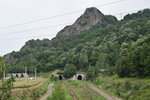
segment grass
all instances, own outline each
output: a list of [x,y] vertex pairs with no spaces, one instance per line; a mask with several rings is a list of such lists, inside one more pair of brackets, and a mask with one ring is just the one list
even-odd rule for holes
[[65,86],[64,87],[64,83],[63,85],[61,81],[58,81],[57,83],[56,81],[53,89],[52,95],[47,98],[47,100],[72,100],[72,98],[70,94],[67,90]]
[[[13,88],[26,88],[34,86],[39,84],[45,81],[46,79],[45,78],[37,77],[36,79],[32,78],[34,79],[26,79],[25,81],[25,78],[15,78],[15,82],[13,82]],[[1,79],[0,82],[1,83]],[[0,84],[0,85],[1,85],[2,84]]]
[[76,81],[68,80],[67,82],[75,92],[77,96],[79,99],[80,100],[106,100],[106,99],[95,91],[90,88],[82,81]]
[[50,82],[50,80],[46,80],[40,87],[32,90],[32,99],[35,100],[36,100],[45,93],[46,93],[47,89],[48,89],[48,85]]
[[49,73],[42,73],[41,77],[37,77],[35,81],[34,77],[32,80],[30,79],[25,80],[24,78],[15,78],[15,82],[13,82],[13,87],[14,89],[12,91],[12,98],[15,98],[11,100],[36,100],[47,91],[48,85],[50,82]]
[[14,89],[16,90],[12,92],[12,97],[16,99],[13,100],[37,100],[37,98],[38,98],[42,95],[47,91],[48,83],[49,85],[50,80],[43,78],[37,77],[35,81],[35,79],[29,80],[28,79],[26,83],[25,80],[26,79],[17,78],[15,83],[14,84],[16,89]]
[[109,93],[117,97],[119,97],[123,99],[124,100],[150,100],[150,79],[146,79],[130,78],[120,78],[106,77],[104,78],[100,77],[98,78],[93,82],[97,85],[97,86],[105,90]]
[[12,84],[14,84],[14,88],[24,88],[33,86],[41,83],[45,81],[47,79],[38,77],[35,79],[30,80],[32,79],[26,79],[26,80],[25,82],[25,78],[17,78],[15,79],[16,81]]

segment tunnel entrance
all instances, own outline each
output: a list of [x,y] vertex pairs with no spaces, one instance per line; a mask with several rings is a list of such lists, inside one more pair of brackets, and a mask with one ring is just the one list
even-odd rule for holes
[[80,74],[77,78],[77,80],[82,80],[82,76]]
[[19,77],[17,73],[16,76],[17,77]]
[[59,76],[59,80],[62,80],[63,78],[60,74]]
[[22,75],[21,73],[21,77],[24,77],[23,73]]

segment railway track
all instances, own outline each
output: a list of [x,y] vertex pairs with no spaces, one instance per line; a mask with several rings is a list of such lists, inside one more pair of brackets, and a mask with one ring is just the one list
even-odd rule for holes
[[79,100],[76,94],[72,88],[65,82],[62,83],[64,84],[71,95],[73,97],[72,100]]
[[86,83],[89,87],[99,93],[99,94],[103,96],[108,100],[123,100],[119,98],[116,98],[106,92],[99,88],[98,88],[92,84],[88,83]]

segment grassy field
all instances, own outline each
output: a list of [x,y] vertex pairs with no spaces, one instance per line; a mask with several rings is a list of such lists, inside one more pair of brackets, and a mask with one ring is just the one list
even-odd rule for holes
[[[33,86],[45,81],[46,79],[41,77],[37,77],[35,80],[34,78],[32,79],[18,78],[15,78],[15,82],[13,82],[13,87],[16,88],[24,88]],[[0,86],[1,84],[1,79],[0,81]]]
[[24,79],[17,79],[16,83],[15,81],[15,86],[18,88],[14,89],[13,90],[12,94],[13,98],[16,98],[13,100],[36,100],[45,93],[46,93],[48,85],[50,81],[50,80],[42,78],[38,78],[35,80],[28,80],[26,83]]
[[14,79],[17,80],[12,84],[14,84],[14,88],[19,88],[30,87],[41,83],[45,81],[47,79],[38,77],[35,79],[33,77],[32,81],[31,79],[26,79],[26,80],[23,78],[18,78]]
[[97,86],[105,90],[111,94],[117,97],[119,97],[125,100],[150,100],[150,79],[145,79],[129,78],[120,78],[106,77],[104,78],[101,77],[97,78],[94,82]]
[[40,77],[35,78],[37,79],[32,78],[34,79],[26,79],[26,80],[23,78],[15,78],[15,82],[13,82],[12,97],[14,98],[11,100],[36,100],[45,93],[46,93],[48,86],[49,83],[51,82],[49,76],[50,76],[50,72],[48,73],[40,73],[39,77],[40,75]]
[[79,99],[80,100],[107,100],[102,96],[100,95],[96,92],[90,88],[82,81],[76,81],[68,80],[67,82],[75,92],[77,96]]

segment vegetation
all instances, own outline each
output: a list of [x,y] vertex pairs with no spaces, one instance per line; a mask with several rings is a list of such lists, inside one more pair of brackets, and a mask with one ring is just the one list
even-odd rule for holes
[[80,81],[76,81],[68,80],[67,82],[75,92],[79,100],[107,100],[102,96],[98,94],[98,93],[87,86],[86,83]]
[[35,80],[35,78],[31,79],[20,78],[16,78],[16,81],[12,84],[14,84],[13,87],[16,88],[26,88],[34,86],[39,84],[46,80],[47,79],[37,77]]
[[69,65],[71,64],[67,64],[65,68],[64,67],[64,71],[63,74],[65,78],[70,78],[74,75],[76,74],[76,68],[73,64]]
[[[84,31],[79,34],[61,35],[57,35],[54,39],[50,40],[46,39],[42,40],[30,40],[23,46],[21,50],[17,52],[13,52],[3,57],[7,63],[11,65],[9,72],[24,72],[24,66],[28,66],[28,73],[34,73],[34,69],[37,68],[38,73],[44,72],[48,72],[57,69],[64,70],[63,74],[66,78],[70,78],[78,71],[87,72],[87,79],[91,80],[101,88],[105,89],[110,93],[118,97],[122,98],[126,100],[150,100],[150,80],[145,78],[150,78],[150,9],[146,9],[135,13],[126,15],[120,22],[114,16],[108,15],[104,15],[101,21],[94,26],[88,30]],[[86,84],[79,81],[66,81],[75,91],[77,95],[80,100],[86,99],[87,100],[105,100],[104,96],[101,96],[89,88]],[[13,86],[13,79],[11,78],[7,80],[2,79],[3,73],[8,70],[4,69],[9,66],[6,64],[4,68],[4,62],[0,56],[0,77],[2,80],[0,87],[0,100],[12,100],[12,94],[11,90]],[[47,91],[47,86],[49,83],[49,79],[37,87],[29,89],[16,93],[17,97],[15,99],[19,100],[23,100],[26,98],[29,100],[36,100]],[[48,97],[48,100],[71,100],[72,98],[68,93],[65,86],[61,83],[56,83],[52,96]],[[28,87],[39,84],[43,79],[41,78],[40,82],[34,80],[26,84],[22,83],[22,79],[18,80],[18,78],[14,83],[14,87]],[[41,75],[47,78],[50,76],[42,73]],[[111,78],[105,77],[105,75],[114,76]],[[102,73],[104,76],[100,78],[98,76]],[[53,76],[53,80],[56,80]],[[142,78],[144,79],[137,79]],[[124,79],[121,78],[124,77]]]
[[65,84],[60,83],[62,82],[57,82],[59,83],[56,83],[53,90],[52,95],[47,98],[47,100],[72,100],[72,97],[71,96],[64,85]]
[[46,81],[38,88],[32,90],[32,100],[36,100],[42,95],[45,93],[46,93],[48,87],[49,81],[48,79],[47,81]]
[[1,57],[0,58],[0,77],[2,80],[0,86],[0,100],[12,100],[13,99],[12,96],[12,91],[11,91],[13,87],[13,82],[15,81],[14,78],[7,79],[6,81],[4,73],[5,75],[7,72],[7,70],[9,66],[7,65],[5,65],[5,63]]
[[[23,80],[22,84],[21,88],[17,89],[14,90],[12,94],[12,95],[15,99],[13,100],[36,100],[41,97],[44,93],[46,93],[48,86],[48,85],[50,81],[50,80],[43,79],[41,78],[37,78],[36,82],[35,80],[33,81],[32,79],[30,82],[28,80],[27,84],[29,82],[28,87],[27,86],[23,87],[25,85],[23,83],[26,81]],[[32,82],[35,82],[39,84],[35,84]],[[19,84],[20,84],[20,83],[18,80]],[[30,84],[32,85],[29,85]]]
[[97,78],[94,82],[96,85],[105,90],[111,94],[118,97],[122,98],[124,100],[149,100],[150,98],[150,90],[149,92],[150,86],[150,79],[145,79],[129,78],[119,78],[112,76],[114,77],[103,77],[103,78],[101,77]]
[[118,65],[117,69],[119,71],[117,71],[119,76],[126,77],[145,77],[150,76],[150,50],[149,52],[150,48],[150,35],[145,35],[147,36],[144,36],[139,39],[131,44],[127,44],[127,43],[122,44],[120,55],[120,60],[119,58],[117,65],[118,63],[117,67]]
[[[20,72],[24,70],[23,66],[27,66],[30,73],[34,72],[35,66],[39,72],[45,72],[50,71],[56,69],[66,69],[64,74],[66,77],[70,77],[76,72],[74,71],[70,72],[72,68],[78,70],[82,70],[88,73],[92,71],[91,75],[95,77],[99,72],[100,74],[103,69],[107,75],[113,75],[117,74],[120,77],[150,77],[150,19],[150,9],[146,9],[130,15],[130,14],[126,15],[123,20],[119,21],[113,16],[104,16],[102,21],[88,30],[75,35],[60,35],[62,36],[57,35],[54,39],[50,40],[32,40],[28,41],[24,47],[18,52],[12,52],[9,57],[5,56],[6,61],[12,65],[10,72]],[[92,78],[89,73],[89,78],[93,79]],[[77,68],[73,68],[73,66]]]

